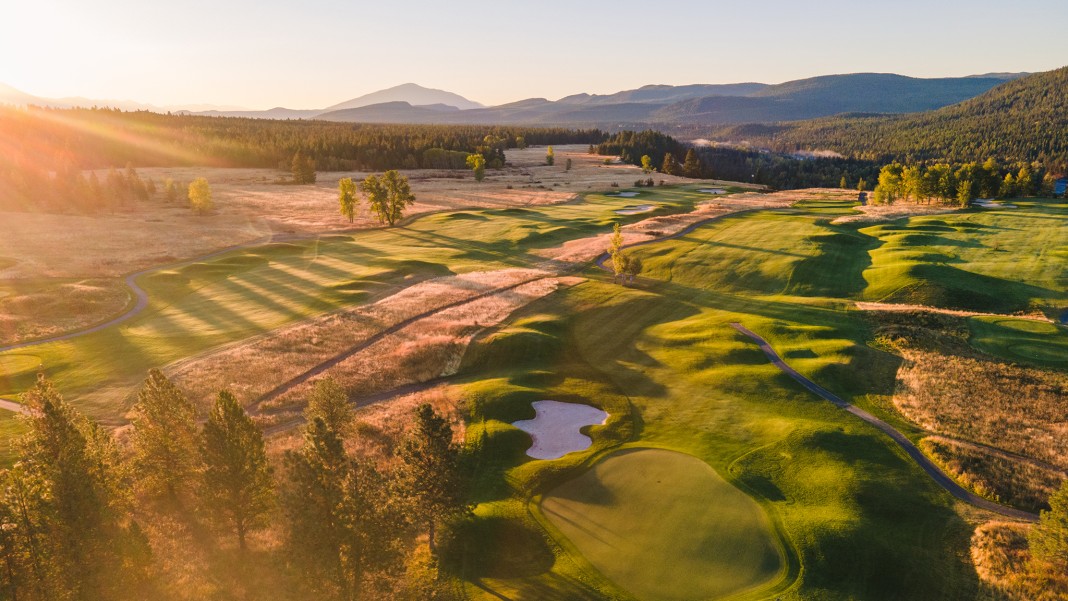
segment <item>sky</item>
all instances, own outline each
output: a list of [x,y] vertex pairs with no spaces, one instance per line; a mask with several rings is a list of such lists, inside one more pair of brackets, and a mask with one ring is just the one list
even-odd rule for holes
[[452,91],[489,106],[532,97],[557,98],[578,92],[607,93],[653,84],[727,83],[749,81],[773,83],[832,73],[889,72],[920,77],[958,76],[991,72],[1043,71],[1068,65],[1068,3],[1064,0],[1019,0],[1013,3],[985,0],[816,1],[700,1],[564,0],[465,2],[434,0],[109,0],[1,0],[0,5],[0,82],[37,96],[132,100],[164,106],[207,104],[253,108],[322,108],[366,93],[407,82]]

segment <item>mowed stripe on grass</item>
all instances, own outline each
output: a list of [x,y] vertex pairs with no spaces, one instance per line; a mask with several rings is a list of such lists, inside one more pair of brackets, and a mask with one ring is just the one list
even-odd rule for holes
[[586,559],[607,577],[642,600],[659,601],[717,598],[774,583],[783,573],[785,562],[777,541],[761,508],[755,501],[720,477],[709,465],[690,455],[661,449],[633,449],[612,454],[579,477],[562,484],[544,496],[540,506],[545,517],[576,546]]

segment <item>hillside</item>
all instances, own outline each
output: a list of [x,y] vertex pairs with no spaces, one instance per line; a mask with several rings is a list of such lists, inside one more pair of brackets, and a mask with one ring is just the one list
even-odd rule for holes
[[939,158],[954,161],[980,161],[992,156],[1005,160],[1042,160],[1062,170],[1068,161],[1068,66],[1057,70],[1032,75],[1006,82],[976,97],[954,105],[918,114],[894,116],[839,117],[773,125],[752,124],[718,129],[712,132],[712,138],[724,142],[745,142],[779,151],[794,151],[799,149],[832,150],[846,155],[875,160],[889,160],[910,157],[921,159]]
[[374,92],[340,103],[325,108],[320,112],[328,112],[362,107],[391,102],[406,102],[414,106],[441,104],[455,107],[462,110],[483,108],[483,105],[451,92],[423,87],[413,83],[408,83]]
[[493,107],[467,110],[451,115],[443,115],[419,109],[419,102],[408,101],[414,108],[389,110],[387,115],[377,109],[353,112],[328,112],[315,117],[323,120],[376,122],[614,126],[745,123],[799,120],[854,112],[873,113],[901,113],[923,111],[942,107],[976,96],[1004,82],[1004,76],[924,79],[888,74],[865,73],[818,77],[772,85],[748,83],[724,85],[649,86],[607,95],[577,94],[554,101],[538,98]]

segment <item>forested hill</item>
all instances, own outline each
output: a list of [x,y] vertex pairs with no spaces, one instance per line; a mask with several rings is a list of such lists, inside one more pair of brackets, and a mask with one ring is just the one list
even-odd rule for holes
[[1057,70],[1032,75],[1004,83],[979,96],[958,104],[923,113],[891,116],[845,116],[771,125],[753,124],[720,128],[712,132],[711,139],[727,142],[749,142],[753,145],[781,152],[794,152],[800,150],[832,150],[848,156],[878,161],[943,159],[953,162],[981,161],[991,157],[1007,161],[1041,161],[1054,171],[1063,172],[1068,168],[1068,66]]

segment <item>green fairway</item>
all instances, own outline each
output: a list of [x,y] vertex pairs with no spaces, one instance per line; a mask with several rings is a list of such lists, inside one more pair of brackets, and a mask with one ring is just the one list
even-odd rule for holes
[[1054,318],[1058,308],[1068,304],[1068,229],[1063,226],[1068,217],[1068,203],[1056,200],[1017,201],[1018,208],[993,211],[974,210],[958,214],[918,217],[862,229],[861,233],[878,239],[879,247],[871,252],[872,266],[862,274],[868,285],[863,294],[865,299],[1002,313],[1040,309]]
[[[668,449],[692,456],[754,500],[768,517],[767,525],[734,532],[740,544],[761,545],[769,525],[783,544],[783,578],[763,580],[764,560],[748,558],[732,587],[763,581],[767,585],[731,598],[828,599],[974,599],[977,576],[963,555],[971,529],[954,511],[954,502],[884,434],[802,389],[768,362],[759,349],[729,326],[736,320],[765,337],[802,373],[847,399],[899,425],[902,419],[886,411],[901,358],[871,347],[872,324],[850,307],[849,295],[860,295],[876,238],[828,222],[851,209],[847,203],[808,202],[790,211],[766,211],[724,218],[677,238],[633,249],[644,263],[644,285],[628,289],[591,270],[592,281],[546,298],[470,350],[465,361],[469,398],[478,398],[467,436],[485,449],[477,490],[478,551],[470,560],[473,598],[548,599],[658,599],[641,576],[614,571],[613,561],[630,562],[641,543],[609,551],[592,543],[591,521],[574,520],[570,530],[550,514],[554,506],[527,502],[538,498],[597,499],[612,491],[612,504],[584,508],[598,523],[627,525],[631,507],[643,506],[653,523],[669,532],[707,518],[705,505],[687,519],[667,509],[674,498],[650,485],[609,486],[597,476],[602,454],[620,444]],[[591,403],[611,413],[609,424],[592,429],[593,448],[555,461],[533,461],[522,454],[530,440],[508,423],[531,417],[530,401],[545,398]],[[718,598],[695,576],[688,588],[662,577],[665,598]],[[531,557],[542,558],[524,570],[507,568]],[[532,534],[547,522],[554,534],[544,539]],[[498,526],[502,521],[521,527],[523,537]],[[649,571],[661,569],[653,559]]]
[[568,538],[599,571],[641,599],[660,601],[717,598],[751,589],[775,580],[786,568],[779,546],[760,507],[749,497],[722,479],[707,465],[689,455],[664,450],[638,449],[613,454],[579,477],[554,488],[542,498],[541,510],[551,523]]
[[1052,367],[1068,367],[1068,327],[1029,320],[993,317],[972,317],[968,321],[971,334],[969,340],[973,346],[987,353],[1013,361]]
[[[149,294],[149,307],[133,319],[90,335],[9,352],[20,359],[7,359],[0,353],[0,361],[17,361],[20,366],[35,362],[73,401],[94,418],[116,423],[124,412],[130,389],[149,369],[335,309],[370,302],[426,278],[452,273],[531,265],[543,260],[528,251],[557,245],[568,240],[608,231],[613,223],[634,221],[653,215],[688,211],[708,197],[687,188],[664,188],[642,194],[658,208],[641,216],[621,217],[613,212],[628,204],[628,199],[592,194],[579,203],[498,210],[466,211],[428,215],[407,226],[241,249],[205,260],[163,269],[141,276],[137,282]],[[0,371],[0,395],[13,396],[31,386],[37,368]],[[80,395],[93,390],[91,398]]]

